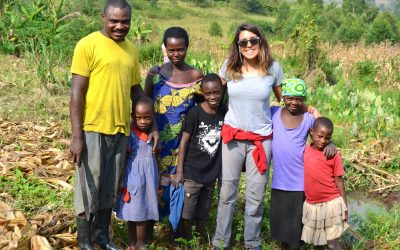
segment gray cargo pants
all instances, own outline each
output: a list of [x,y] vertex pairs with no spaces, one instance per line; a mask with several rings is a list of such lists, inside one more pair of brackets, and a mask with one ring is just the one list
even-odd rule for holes
[[[243,165],[244,162],[246,166],[246,188],[245,197],[246,201],[244,218],[245,222],[244,236],[246,248],[250,248],[260,246],[262,241],[260,235],[263,212],[263,208],[264,196],[268,179],[268,171],[261,175],[258,170],[253,159],[252,153],[255,147],[251,141],[242,141],[234,140],[226,144],[222,144],[222,185],[220,193],[217,216],[217,227],[212,242],[215,247],[229,247],[232,227],[232,220],[236,204],[238,187],[239,182]],[[271,156],[271,139],[262,142],[267,158],[269,167]]]

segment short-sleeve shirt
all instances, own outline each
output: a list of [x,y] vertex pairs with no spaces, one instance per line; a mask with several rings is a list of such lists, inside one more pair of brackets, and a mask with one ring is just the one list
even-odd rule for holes
[[314,122],[314,118],[311,113],[305,112],[303,115],[303,119],[299,126],[295,128],[286,128],[281,118],[282,107],[272,106],[271,108],[273,129],[272,150],[273,169],[272,184],[272,188],[287,191],[304,191],[304,163],[303,156],[309,131],[312,127]]
[[270,94],[272,87],[280,85],[283,79],[285,78],[282,70],[278,62],[273,61],[268,71],[268,74],[264,76],[257,74],[243,74],[241,78],[237,80],[231,79],[227,76],[227,59],[221,68],[219,73],[221,77],[227,80],[227,85],[229,98],[228,111],[225,117],[225,123],[235,128],[239,128],[245,131],[249,131],[266,137],[272,133],[272,125],[270,107]]
[[312,146],[307,146],[304,153],[304,189],[307,202],[313,204],[327,202],[341,196],[335,182],[335,177],[343,176],[345,173],[341,157],[338,151],[334,157],[334,158],[328,160],[324,154],[324,152],[317,149]]
[[130,129],[130,95],[132,86],[140,83],[141,79],[138,52],[134,45],[128,40],[117,42],[103,35],[101,32],[97,31],[90,34],[79,41],[75,48],[71,69],[71,73],[83,76],[89,78],[89,84],[85,98],[83,124],[83,130],[113,135],[119,133],[123,133],[128,136]]
[[216,114],[210,114],[204,111],[200,104],[190,109],[188,113],[182,130],[190,134],[190,138],[186,153],[184,164],[184,178],[192,180],[199,183],[208,183],[214,180],[218,175],[222,165],[221,148],[221,138],[220,134],[224,119],[224,114],[222,110],[218,110]]

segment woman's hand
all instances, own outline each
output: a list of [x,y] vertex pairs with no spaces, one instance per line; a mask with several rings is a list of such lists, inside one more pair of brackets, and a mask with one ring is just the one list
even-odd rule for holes
[[316,119],[320,117],[321,117],[321,115],[319,111],[320,110],[314,109],[314,111],[312,113],[313,117]]
[[159,133],[158,130],[156,130],[149,133],[149,134],[147,143],[151,143],[149,142],[154,141],[153,150],[152,149],[153,153],[154,154],[158,152]]
[[337,149],[334,143],[332,142],[331,142],[323,149],[325,156],[328,158],[326,159],[331,159],[336,155],[337,151]]

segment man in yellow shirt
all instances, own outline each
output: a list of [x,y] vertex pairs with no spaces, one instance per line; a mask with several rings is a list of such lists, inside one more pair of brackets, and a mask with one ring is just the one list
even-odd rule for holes
[[70,103],[70,110],[72,129],[72,138],[70,149],[73,160],[77,166],[77,170],[74,197],[74,206],[77,217],[78,245],[79,249],[93,249],[92,242],[96,243],[102,249],[120,249],[109,238],[109,229],[112,209],[115,202],[120,172],[124,161],[130,129],[130,101],[144,94],[140,85],[141,77],[137,50],[133,44],[125,38],[129,31],[131,18],[131,8],[125,0],[108,0],[104,8],[103,17],[104,26],[101,31],[94,32],[83,38],[78,42],[75,49],[71,67],[72,79],[72,87]]

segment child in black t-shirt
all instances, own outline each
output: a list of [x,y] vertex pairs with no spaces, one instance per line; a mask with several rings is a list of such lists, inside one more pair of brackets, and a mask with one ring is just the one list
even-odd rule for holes
[[185,197],[184,201],[181,224],[181,236],[188,240],[192,237],[192,224],[194,220],[201,239],[205,239],[205,225],[212,201],[212,196],[215,186],[216,179],[221,169],[222,160],[221,157],[220,133],[224,119],[224,113],[220,105],[223,94],[223,90],[220,77],[217,74],[211,73],[204,76],[201,84],[201,88],[205,101],[192,108],[188,113],[183,127],[183,131],[178,153],[178,158],[177,171],[173,178],[174,187],[184,180]]

